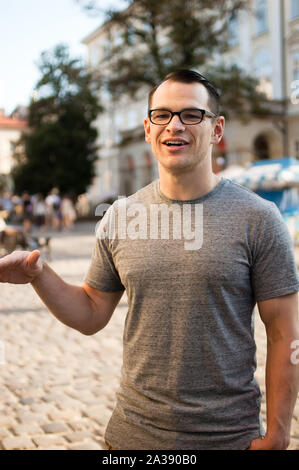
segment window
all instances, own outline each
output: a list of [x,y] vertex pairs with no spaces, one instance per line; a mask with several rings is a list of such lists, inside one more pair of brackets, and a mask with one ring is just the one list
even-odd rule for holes
[[299,51],[295,52],[294,52],[292,56],[293,70],[293,80],[299,80]]
[[272,63],[270,51],[264,48],[262,48],[257,51],[254,57],[253,63],[254,71],[255,76],[259,78],[271,78],[272,74]]
[[92,67],[93,67],[97,66],[99,61],[100,53],[98,45],[95,45],[91,47],[90,54],[90,63]]
[[267,5],[267,1],[265,0],[258,0],[256,1],[255,10],[255,16],[256,20],[255,29],[256,34],[261,34],[267,31],[268,27],[268,22]]
[[295,19],[295,18],[299,17],[299,0],[291,0],[291,19]]
[[273,98],[273,93],[272,70],[273,72],[272,65],[272,61],[270,51],[266,49],[262,48],[263,49],[258,50],[255,55],[253,60],[253,64],[254,74],[259,80],[258,91],[265,93],[268,99]]
[[103,54],[104,58],[108,58],[110,55],[111,48],[111,44],[109,39],[105,39],[103,43]]

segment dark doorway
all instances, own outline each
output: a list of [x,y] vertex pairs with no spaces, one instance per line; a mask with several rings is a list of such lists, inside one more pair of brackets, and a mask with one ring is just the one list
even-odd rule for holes
[[258,136],[257,136],[254,141],[254,155],[258,158],[256,159],[262,160],[269,159],[270,157],[269,146],[267,138],[263,135],[262,134]]

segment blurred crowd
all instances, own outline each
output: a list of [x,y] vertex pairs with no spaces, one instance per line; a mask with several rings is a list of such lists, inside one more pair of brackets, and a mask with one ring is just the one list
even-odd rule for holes
[[78,217],[87,217],[90,211],[89,202],[86,195],[82,194],[75,200],[68,194],[60,195],[58,188],[53,188],[45,198],[42,194],[31,195],[27,192],[23,192],[20,196],[7,191],[0,194],[0,219],[10,225],[22,225],[24,232],[29,233],[33,227],[43,230],[71,230]]

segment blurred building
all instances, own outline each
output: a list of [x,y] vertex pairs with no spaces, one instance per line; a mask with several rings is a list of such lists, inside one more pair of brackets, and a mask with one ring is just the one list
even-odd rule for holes
[[[224,162],[230,165],[244,165],[254,160],[292,156],[299,157],[299,0],[250,0],[251,12],[240,12],[230,23],[230,52],[214,59],[229,64],[235,64],[259,79],[259,88],[264,91],[273,104],[273,115],[266,119],[257,119],[249,116],[249,120],[244,124],[237,117],[227,121],[224,138],[219,147],[214,149],[214,167],[216,171],[221,170]],[[97,123],[99,134],[100,158],[97,164],[97,176],[90,191],[91,195],[95,197],[112,194],[121,195],[129,195],[158,176],[157,166],[149,145],[144,141],[143,121],[147,113],[147,91],[141,89],[134,101],[128,96],[122,96],[118,103],[112,102],[108,93],[102,92],[101,99],[105,107],[105,112],[99,116]],[[91,68],[103,67],[113,45],[121,48],[122,39],[118,31],[108,33],[105,23],[85,38],[82,42],[88,47],[88,63]]]
[[11,185],[10,175],[13,164],[13,156],[16,144],[19,139],[22,131],[26,128],[27,124],[25,116],[19,109],[10,116],[6,116],[4,110],[0,108],[0,190],[10,189]]

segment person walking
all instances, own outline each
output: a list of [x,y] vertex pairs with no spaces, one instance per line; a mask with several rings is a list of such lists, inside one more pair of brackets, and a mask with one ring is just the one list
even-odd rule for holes
[[32,226],[33,216],[33,205],[31,197],[27,191],[24,191],[21,196],[23,209],[22,217],[23,219],[23,229],[25,234],[29,234],[31,230]]
[[33,206],[33,211],[34,219],[35,223],[38,228],[42,228],[46,225],[45,224],[46,206],[44,198],[42,194],[38,193],[34,201]]
[[[219,94],[212,84],[198,72],[180,69],[167,76],[150,92],[148,115],[144,120],[145,138],[158,162],[159,178],[130,197],[117,200],[107,211],[99,225],[90,266],[81,286],[72,285],[62,280],[40,256],[39,251],[14,253],[0,260],[0,282],[30,283],[52,313],[65,324],[87,335],[92,335],[106,326],[123,294],[127,292],[128,308],[123,337],[123,365],[116,406],[106,429],[105,438],[108,449],[185,450],[287,449],[289,443],[291,419],[298,392],[298,366],[291,358],[293,344],[298,338],[298,294],[299,282],[291,240],[282,217],[274,204],[259,197],[247,189],[214,174],[212,170],[212,148],[221,141],[226,120],[219,113]],[[256,367],[253,314],[256,304],[265,327],[268,341],[266,375],[267,428],[263,429],[260,412],[261,392],[254,375]]]
[[75,207],[71,198],[67,195],[66,195],[62,197],[61,205],[61,209],[62,225],[65,230],[71,230],[76,219],[76,212]]

